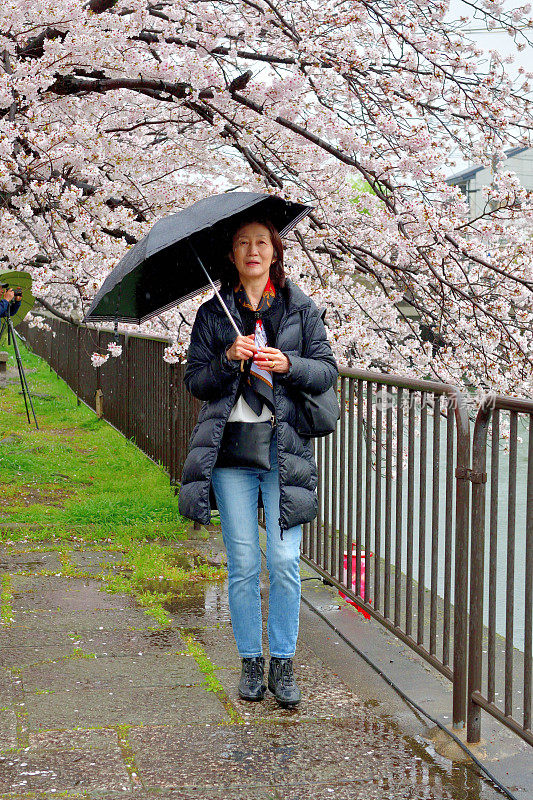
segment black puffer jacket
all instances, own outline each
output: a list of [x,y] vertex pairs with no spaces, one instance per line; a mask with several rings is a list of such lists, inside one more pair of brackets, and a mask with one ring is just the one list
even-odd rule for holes
[[[296,387],[315,393],[324,392],[336,382],[338,371],[326,334],[321,314],[314,302],[293,283],[287,279],[285,291],[285,310],[280,322],[275,346],[289,357],[292,366],[287,374],[274,374],[274,396],[277,431],[280,490],[280,528],[287,529],[298,524],[311,521],[317,515],[317,472],[311,443],[297,434],[294,428],[296,412],[293,396]],[[226,359],[226,352],[236,335],[217,298],[213,297],[199,308],[192,331],[184,380],[190,393],[204,402],[189,444],[189,452],[184,466],[179,497],[179,510],[182,515],[205,524],[209,524],[214,497],[211,491],[211,474],[216,461],[224,427],[235,401],[240,375],[240,363]],[[220,292],[239,329],[244,330],[232,289]]]

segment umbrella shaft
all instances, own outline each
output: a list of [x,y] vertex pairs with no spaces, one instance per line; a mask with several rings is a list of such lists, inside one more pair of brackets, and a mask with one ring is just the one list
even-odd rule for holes
[[220,294],[211,278],[202,261],[195,249],[192,243],[189,241],[188,243],[191,249],[199,263],[216,295],[228,318],[237,335],[242,335],[239,329]]

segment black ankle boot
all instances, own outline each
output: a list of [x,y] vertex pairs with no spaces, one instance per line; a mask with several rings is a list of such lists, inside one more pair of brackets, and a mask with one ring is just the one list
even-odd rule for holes
[[292,707],[299,703],[301,699],[301,694],[300,690],[296,684],[293,671],[292,659],[286,658],[271,657],[269,666],[268,681],[268,688],[274,695],[279,704],[284,707]]
[[266,686],[263,682],[265,660],[263,656],[242,659],[242,668],[238,691],[240,698],[251,701],[259,701],[263,699],[266,690]]

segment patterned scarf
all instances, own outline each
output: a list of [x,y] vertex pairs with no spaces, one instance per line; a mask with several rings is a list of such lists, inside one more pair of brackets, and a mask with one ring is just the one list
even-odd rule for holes
[[[251,365],[248,371],[243,385],[242,394],[244,399],[257,415],[261,414],[264,402],[274,412],[273,382],[271,373],[260,368],[252,359]],[[240,305],[254,313],[255,317],[255,344],[258,349],[268,345],[264,327],[261,315],[273,305],[276,294],[275,288],[269,277],[257,309],[253,309],[242,283],[235,291],[235,299]]]

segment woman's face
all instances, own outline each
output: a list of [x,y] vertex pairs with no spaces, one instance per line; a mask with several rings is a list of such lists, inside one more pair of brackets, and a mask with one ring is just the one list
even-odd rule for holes
[[255,222],[245,225],[237,231],[233,239],[232,253],[230,257],[235,265],[242,280],[263,278],[269,274],[270,267],[275,258],[275,254],[269,230],[266,226]]

